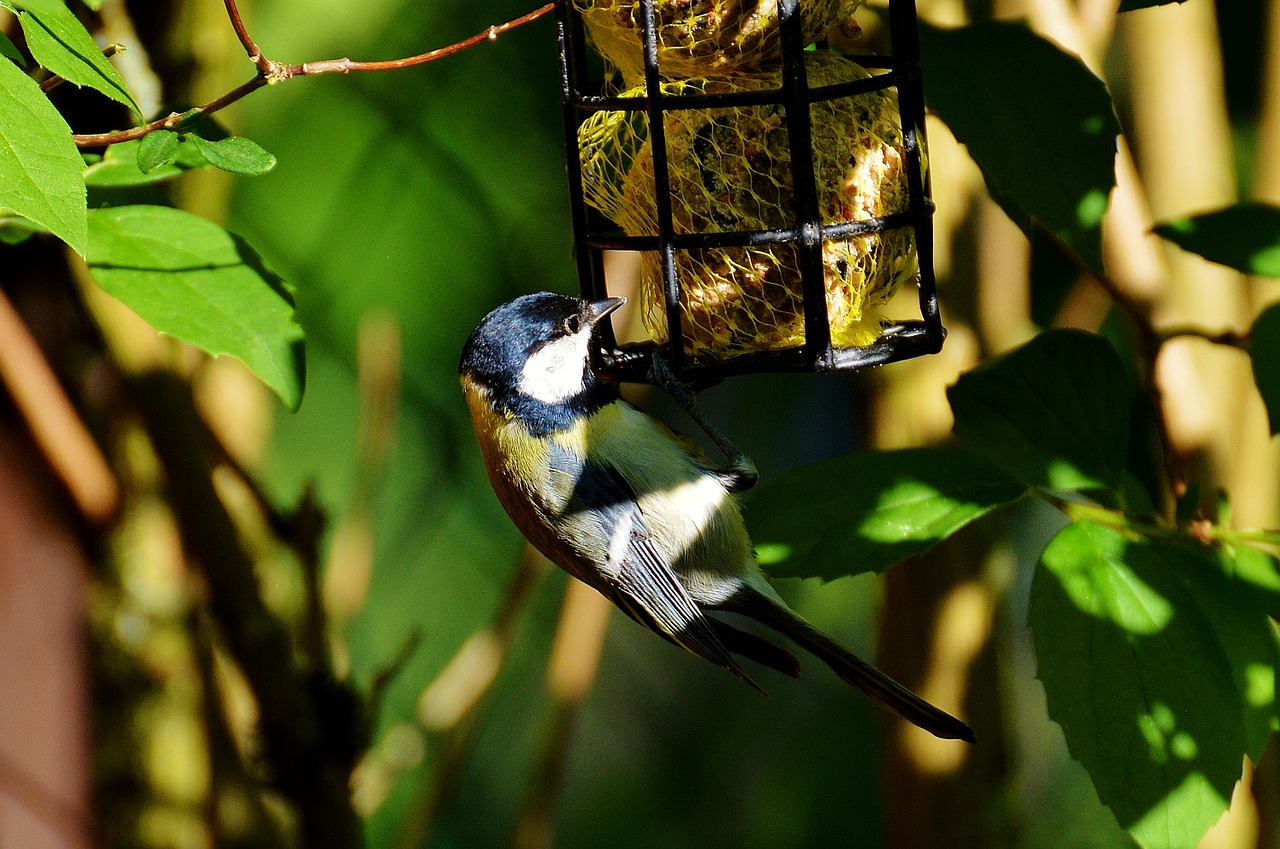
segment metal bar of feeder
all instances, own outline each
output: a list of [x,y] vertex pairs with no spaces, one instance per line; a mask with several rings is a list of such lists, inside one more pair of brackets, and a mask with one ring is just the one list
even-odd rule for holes
[[778,7],[782,53],[784,104],[792,178],[793,197],[800,237],[796,243],[801,277],[805,319],[805,341],[803,347],[815,369],[823,370],[831,364],[831,337],[826,297],[825,274],[822,259],[822,235],[812,145],[812,118],[807,95],[808,90],[802,15],[798,0],[781,0]]
[[[560,79],[563,109],[563,121],[567,140],[577,137],[579,122],[577,110],[572,105],[579,97],[577,79],[583,58],[580,48],[575,49],[575,45],[580,45],[585,41],[580,30],[576,39],[571,37],[571,27],[581,27],[581,22],[572,15],[568,3],[556,3],[555,21],[560,69]],[[566,156],[566,165],[570,187],[579,187],[570,191],[570,209],[572,229],[574,237],[574,257],[580,281],[587,281],[592,290],[603,287],[592,275],[593,251],[588,241],[589,233],[586,204],[580,188],[582,184],[581,158],[575,152],[574,156]]]
[[925,131],[925,109],[918,37],[918,20],[914,2],[901,2],[891,3],[889,11],[892,49],[898,63],[897,73],[901,78],[898,88],[899,118],[902,130],[910,211],[916,216],[915,228],[917,263],[920,273],[918,292],[921,315],[929,332],[928,340],[933,347],[924,353],[935,353],[941,349],[945,334],[940,319],[933,262],[933,224],[930,179],[924,167]]
[[[710,249],[732,247],[751,247],[798,242],[803,237],[800,228],[783,228],[769,230],[733,231],[698,233],[674,233],[671,240],[676,248],[682,250]],[[872,218],[822,226],[823,240],[832,241],[911,226],[915,223],[915,215],[910,210]],[[587,238],[592,247],[604,249],[642,251],[656,251],[661,248],[657,236],[593,235]]]
[[652,155],[656,211],[658,222],[658,249],[660,254],[672,370],[678,375],[684,364],[683,325],[679,299],[679,282],[676,275],[675,248],[673,241],[674,230],[664,116],[665,97],[662,91],[658,65],[656,13],[653,0],[640,0],[642,16],[642,38],[648,132]]
[[[875,367],[935,352],[931,338],[932,331],[924,321],[903,321],[888,327],[877,341],[865,346],[857,346],[835,350],[830,363],[818,372],[832,372]],[[702,363],[694,361],[688,365],[683,376],[691,382],[751,373],[810,373],[815,371],[807,353],[798,347],[782,350],[743,353],[728,359]],[[632,348],[614,352],[605,358],[601,368],[614,379],[644,381],[654,347],[650,345],[643,348]]]
[[[761,90],[708,93],[685,93],[665,99],[663,111],[744,107],[776,104],[783,101],[788,94],[785,88],[770,88]],[[808,102],[812,103],[852,96],[898,86],[897,76],[890,71],[865,78],[820,86],[803,93]],[[575,105],[579,110],[588,112],[611,111],[645,111],[648,107],[648,99],[643,96],[583,96],[576,99]]]

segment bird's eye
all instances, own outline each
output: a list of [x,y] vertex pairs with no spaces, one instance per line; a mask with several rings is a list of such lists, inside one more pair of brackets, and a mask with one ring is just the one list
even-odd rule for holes
[[567,334],[572,335],[578,333],[581,328],[581,322],[579,316],[575,314],[566,318],[563,324],[563,328]]

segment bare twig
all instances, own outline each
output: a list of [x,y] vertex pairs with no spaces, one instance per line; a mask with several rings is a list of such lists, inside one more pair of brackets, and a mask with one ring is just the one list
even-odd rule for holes
[[[57,75],[52,75],[40,82],[40,87],[41,91],[46,93],[61,85],[66,82],[66,79]],[[105,58],[109,58],[119,53],[124,53],[124,46],[116,43],[111,43],[102,49],[102,54]]]
[[367,704],[367,714],[371,717],[379,717],[383,699],[387,690],[404,669],[421,643],[422,635],[421,630],[415,629],[408,633],[401,646],[392,659],[371,676]]
[[79,148],[93,148],[140,138],[161,129],[174,129],[184,122],[198,116],[211,115],[262,87],[300,76],[312,76],[325,73],[341,73],[395,70],[425,64],[460,52],[483,42],[494,40],[500,35],[544,16],[554,8],[555,2],[548,3],[538,9],[502,24],[494,25],[477,34],[447,46],[406,58],[382,61],[354,61],[348,58],[331,59],[287,65],[266,58],[247,31],[234,0],[224,0],[232,25],[245,49],[258,68],[258,75],[232,90],[201,106],[183,113],[176,113],[129,130],[92,134],[73,134],[72,139]]
[[550,2],[532,12],[502,24],[492,26],[481,32],[448,46],[407,58],[383,61],[355,61],[345,58],[307,63],[297,66],[299,75],[311,75],[330,72],[346,73],[356,71],[378,71],[395,70],[425,64],[457,53],[486,41],[495,40],[499,35],[537,19],[552,11],[556,3]]
[[1128,318],[1138,337],[1137,341],[1143,361],[1142,375],[1143,387],[1152,411],[1168,483],[1175,499],[1181,499],[1189,489],[1182,459],[1176,449],[1169,429],[1167,413],[1162,391],[1156,379],[1156,363],[1165,340],[1153,325],[1147,308],[1131,297],[1109,276],[1093,267],[1080,256],[1078,252],[1049,227],[1037,220],[1033,220],[1034,226],[1053,242],[1083,276],[1091,280],[1108,295],[1117,308]]
[[224,0],[229,20],[249,58],[259,69],[264,76],[269,76],[271,63],[264,55],[247,30],[235,0]]
[[78,148],[93,148],[140,138],[160,129],[174,129],[186,120],[215,113],[271,82],[270,78],[260,75],[201,106],[183,113],[174,112],[165,117],[128,130],[91,134],[73,134],[72,139]]

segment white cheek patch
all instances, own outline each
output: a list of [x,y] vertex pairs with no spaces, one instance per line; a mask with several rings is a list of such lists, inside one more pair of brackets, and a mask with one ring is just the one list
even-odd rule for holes
[[584,386],[584,376],[591,331],[585,330],[576,334],[558,339],[545,345],[529,357],[523,366],[517,386],[519,392],[538,401],[549,404],[561,403],[580,393]]

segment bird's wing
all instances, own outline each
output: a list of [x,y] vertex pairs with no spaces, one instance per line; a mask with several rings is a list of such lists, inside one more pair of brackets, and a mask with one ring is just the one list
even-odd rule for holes
[[615,604],[634,620],[683,648],[731,671],[755,688],[760,689],[733,657],[721,638],[716,622],[708,617],[691,597],[652,539],[637,501],[637,495],[625,478],[612,466],[588,460],[578,477],[567,513],[592,516],[602,522],[600,533],[606,539],[608,568],[604,573],[605,590]]

